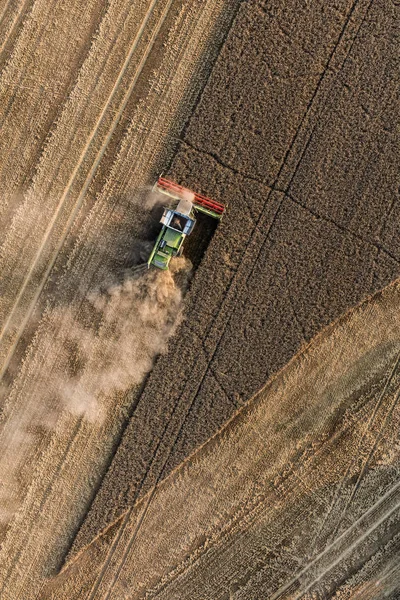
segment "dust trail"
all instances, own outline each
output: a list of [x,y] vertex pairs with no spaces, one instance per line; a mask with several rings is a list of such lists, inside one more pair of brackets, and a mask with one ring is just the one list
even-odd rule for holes
[[191,264],[182,258],[171,261],[171,269],[167,271],[152,270],[134,274],[126,273],[123,283],[110,286],[106,292],[93,292],[87,297],[89,307],[93,312],[93,323],[98,323],[98,328],[96,332],[79,324],[71,316],[68,343],[74,350],[74,360],[83,373],[71,378],[60,386],[62,399],[66,408],[76,415],[83,415],[90,420],[101,418],[102,408],[98,401],[99,397],[125,390],[134,385],[140,383],[147,372],[151,369],[155,356],[165,351],[168,340],[174,333],[181,320],[183,291],[182,286],[176,284],[175,275],[180,274],[186,281]]
[[191,264],[185,258],[172,260],[170,270],[162,271],[155,269],[141,271],[125,270],[121,281],[112,283],[105,289],[91,291],[80,307],[61,307],[51,313],[51,324],[42,340],[42,347],[47,345],[53,358],[51,370],[42,369],[33,394],[25,402],[18,402],[18,410],[11,408],[3,421],[0,437],[0,524],[6,525],[21,504],[24,493],[22,482],[26,480],[25,465],[32,462],[40,452],[44,439],[52,434],[61,415],[69,414],[85,419],[95,427],[101,426],[109,408],[111,398],[139,384],[152,367],[155,357],[166,350],[168,341],[174,333],[182,318],[183,298],[189,278]]

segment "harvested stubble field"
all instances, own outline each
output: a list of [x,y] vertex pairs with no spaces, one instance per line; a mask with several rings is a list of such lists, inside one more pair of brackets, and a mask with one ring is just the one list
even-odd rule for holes
[[[400,590],[400,494],[399,395],[400,373],[400,284],[399,280],[325,330],[275,377],[215,436],[82,552],[45,589],[44,600],[100,598],[215,600],[261,598],[293,600],[334,597],[338,599],[392,597]],[[94,596],[87,591],[95,590],[96,568],[105,560],[112,536],[119,541]],[[114,536],[118,526],[122,535]]]
[[206,80],[239,3],[228,1],[145,0],[78,3],[68,0],[53,2],[39,1],[1,3],[5,53],[2,57],[0,120],[2,124],[0,182],[2,192],[1,301],[0,347],[2,384],[0,491],[1,540],[0,598],[38,598],[45,578],[59,568],[133,407],[144,377],[181,320],[182,294],[188,278],[186,261],[177,262],[171,274],[150,273],[140,278],[128,269],[146,255],[146,238],[154,236],[154,215],[145,205],[148,187],[172,156],[178,137]]
[[[209,2],[148,1],[99,3],[82,16],[69,0],[55,4],[61,15],[48,20],[49,3],[38,1],[22,4],[17,16],[5,8],[10,57],[3,71],[5,141],[1,153],[10,157],[0,175],[5,192],[3,222],[8,224],[0,260],[3,278],[1,357],[8,387],[1,427],[35,416],[34,446],[18,442],[18,491],[4,519],[4,543],[0,554],[2,594],[9,598],[40,598],[43,579],[58,567],[110,458],[115,455],[71,550],[72,556],[124,513],[101,540],[105,547],[91,547],[93,580],[76,597],[107,598],[109,581],[125,597],[119,585],[119,552],[129,525],[144,505],[131,506],[213,433],[320,329],[369,294],[387,284],[399,274],[398,187],[399,144],[395,126],[399,111],[396,33],[399,8],[390,0],[285,1]],[[137,192],[172,160],[174,142],[195,103],[196,107],[168,172],[174,179],[230,205],[185,298],[185,319],[166,355],[160,358],[142,390],[135,387],[157,351],[162,350],[177,324],[173,319],[166,333],[157,320],[159,343],[138,377],[127,368],[125,388],[95,387],[104,364],[95,357],[118,355],[119,335],[108,338],[108,330],[119,331],[120,302],[105,303],[101,286],[126,298],[126,284],[115,282],[116,274],[133,262],[132,239],[143,240],[153,223]],[[69,411],[58,416],[59,397],[50,424],[41,431],[35,407],[55,372],[65,372],[66,366],[90,394],[82,406],[68,390],[62,395]],[[181,302],[171,281],[164,314],[180,313]],[[239,10],[201,98],[197,97],[238,6]],[[84,331],[84,366],[70,323]],[[121,311],[128,320],[137,307],[128,292],[128,311]],[[73,34],[76,44],[70,44],[74,18],[80,22]],[[240,598],[240,587],[222,593]],[[126,423],[126,431],[116,452],[114,448]],[[95,420],[100,407],[103,421]]]

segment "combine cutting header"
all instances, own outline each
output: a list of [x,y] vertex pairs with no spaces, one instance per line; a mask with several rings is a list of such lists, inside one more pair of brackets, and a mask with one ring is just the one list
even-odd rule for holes
[[160,221],[163,226],[157,239],[154,247],[148,261],[148,266],[153,265],[164,270],[168,269],[169,263],[172,257],[181,255],[183,242],[186,236],[192,232],[195,224],[195,213],[200,212],[216,219],[221,220],[225,209],[224,205],[192,191],[160,176],[152,191],[161,193],[171,198],[175,201],[175,207],[165,207],[162,217]]

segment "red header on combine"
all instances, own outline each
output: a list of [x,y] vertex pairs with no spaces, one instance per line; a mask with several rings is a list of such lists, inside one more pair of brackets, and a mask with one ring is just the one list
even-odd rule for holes
[[200,212],[220,221],[225,210],[224,205],[211,199],[196,193],[178,184],[160,176],[153,187],[153,191],[171,197],[175,202],[168,202],[164,209],[161,219],[162,227],[149,258],[147,262],[148,267],[154,266],[160,269],[165,270],[169,268],[169,264],[172,258],[181,255],[183,242],[186,237],[191,234],[196,222],[196,213]]
[[194,197],[192,201],[195,206],[201,207],[207,211],[210,211],[221,217],[225,209],[224,205],[216,201],[191,191],[191,190],[162,177],[159,177],[157,184],[158,188],[179,198],[182,198],[189,194]]

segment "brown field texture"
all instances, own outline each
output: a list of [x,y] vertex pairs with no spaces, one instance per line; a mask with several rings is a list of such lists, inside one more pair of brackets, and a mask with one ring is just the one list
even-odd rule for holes
[[[2,409],[0,416],[0,598],[41,598],[45,580],[58,571],[68,552],[70,559],[119,518],[136,518],[147,494],[195,449],[206,441],[325,325],[399,275],[400,247],[399,226],[398,44],[399,6],[394,0],[276,1],[188,0],[92,0],[84,4],[71,0],[0,2],[0,106],[1,272],[0,339]],[[171,276],[152,272],[142,277],[128,270],[143,259],[156,232],[156,210],[146,206],[148,187],[162,171],[186,185],[228,204],[228,210],[187,290],[187,263],[177,263]],[[122,528],[115,524],[90,551],[102,572],[78,597],[96,598],[110,577],[114,544],[120,552]],[[321,414],[321,428],[330,414]]]
[[228,204],[228,210],[210,245],[186,298],[185,319],[170,351],[158,360],[74,546],[77,550],[110,523],[143,493],[218,429],[246,399],[250,397],[316,333],[344,311],[394,279],[399,272],[400,247],[398,197],[399,136],[395,124],[399,111],[398,94],[397,45],[393,36],[398,11],[388,0],[374,3],[340,2],[329,8],[325,2],[303,3],[268,3],[268,9],[251,2],[242,5],[169,171],[172,177]]
[[400,452],[399,437],[400,415],[400,285],[399,280],[322,332],[309,346],[286,366],[215,436],[82,552],[42,592],[46,600],[87,598],[189,600],[267,598],[272,599],[357,598],[384,598],[400,589]]

